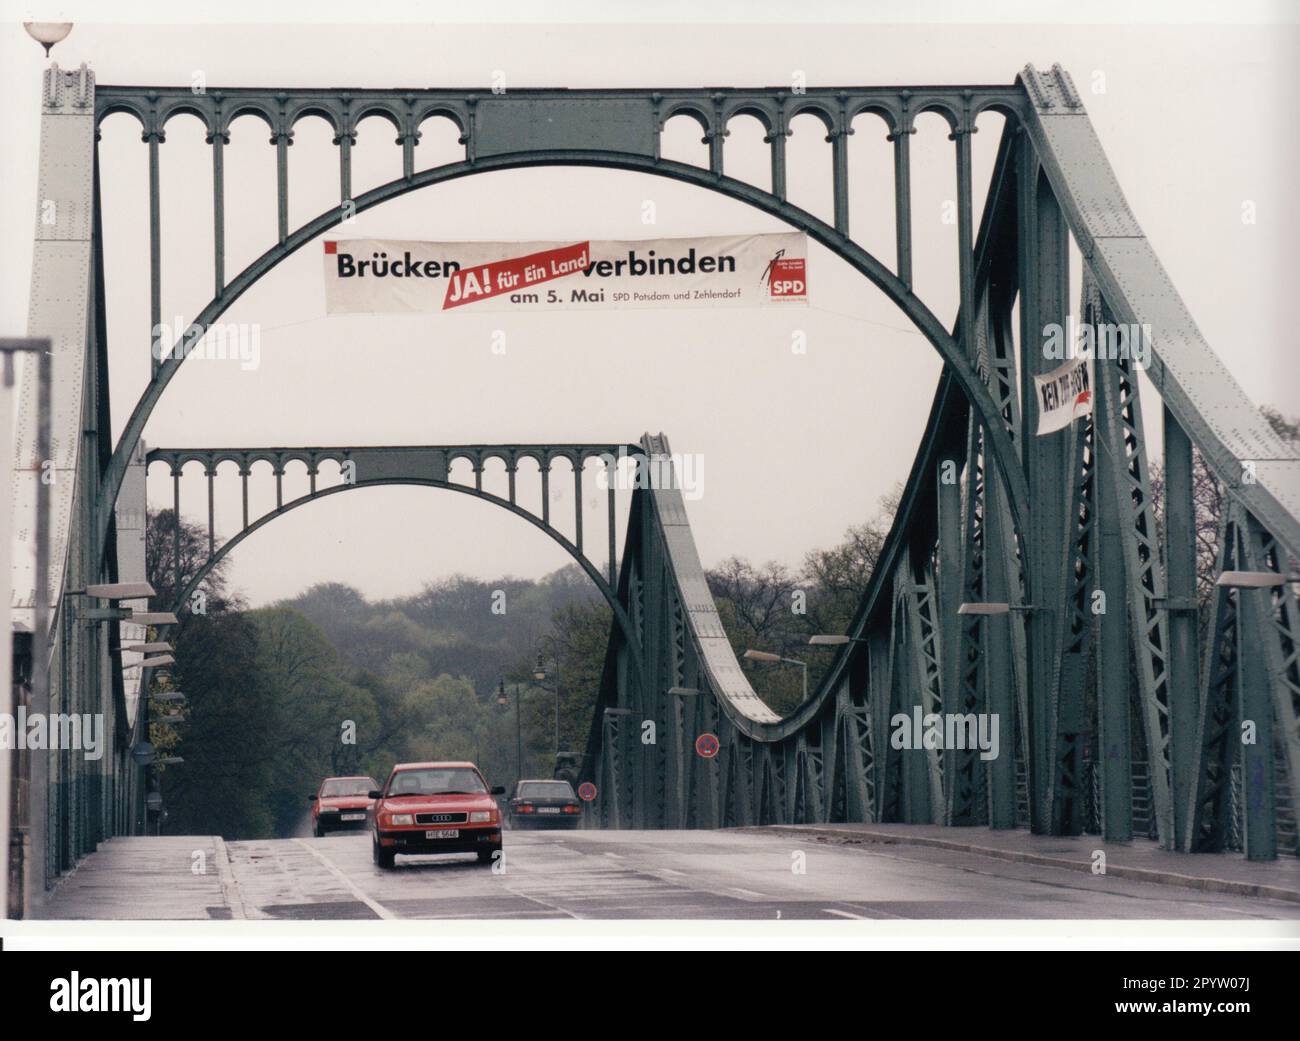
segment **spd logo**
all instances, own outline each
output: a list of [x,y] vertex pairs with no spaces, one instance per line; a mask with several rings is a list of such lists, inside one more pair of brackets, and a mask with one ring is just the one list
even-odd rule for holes
[[806,258],[780,258],[773,261],[770,270],[769,279],[770,297],[775,300],[807,301]]

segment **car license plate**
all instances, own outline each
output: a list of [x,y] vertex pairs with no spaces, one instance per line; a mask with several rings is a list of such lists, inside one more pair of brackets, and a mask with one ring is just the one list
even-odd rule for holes
[[362,821],[366,819],[366,814],[362,813],[345,813],[341,815],[341,821]]
[[459,838],[459,829],[440,829],[438,830],[430,830],[425,832],[425,836],[426,840]]
[[541,814],[559,814],[561,810],[557,807],[542,807],[537,810]]

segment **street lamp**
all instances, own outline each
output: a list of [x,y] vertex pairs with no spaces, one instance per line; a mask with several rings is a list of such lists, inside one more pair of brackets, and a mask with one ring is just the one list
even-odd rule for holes
[[[516,734],[516,773],[515,777],[516,785],[521,778],[522,768],[522,750],[520,717],[518,689],[516,687],[515,710]],[[499,681],[497,692],[497,705],[504,707],[508,705],[508,700],[503,677]]]
[[963,602],[958,606],[957,615],[995,616],[1004,615],[1013,612],[1029,612],[1035,610],[1033,605],[1012,604],[1004,602]]
[[173,612],[143,612],[135,611],[126,619],[137,624],[154,626],[178,624],[178,617]]
[[852,643],[867,643],[867,639],[838,634],[820,634],[809,637],[808,644],[812,646],[840,646]]
[[1300,581],[1300,575],[1285,575],[1278,572],[1264,571],[1223,571],[1216,581],[1216,585],[1224,588],[1247,589],[1272,588]]
[[46,57],[48,57],[53,46],[67,37],[73,27],[73,23],[43,22],[23,22],[24,28],[29,35],[44,47]]
[[560,690],[561,684],[559,664],[558,659],[551,659],[554,667],[554,688],[546,686],[544,682],[548,677],[542,653],[538,651],[533,674],[534,683],[541,689],[554,694],[555,703],[554,722],[554,737],[555,755],[558,759],[560,744]]
[[755,661],[774,664],[784,663],[799,666],[802,671],[802,681],[803,701],[807,701],[808,694],[807,685],[807,664],[802,661],[781,656],[777,654],[747,648],[743,655],[744,658]]
[[147,582],[123,583],[89,584],[85,587],[85,595],[95,598],[117,600],[146,599],[156,595],[154,588]]

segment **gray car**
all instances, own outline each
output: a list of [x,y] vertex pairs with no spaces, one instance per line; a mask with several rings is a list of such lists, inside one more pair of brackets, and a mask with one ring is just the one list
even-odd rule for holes
[[545,779],[524,779],[516,783],[509,802],[509,820],[511,828],[518,830],[533,828],[577,828],[583,817],[582,806],[569,782],[565,780]]

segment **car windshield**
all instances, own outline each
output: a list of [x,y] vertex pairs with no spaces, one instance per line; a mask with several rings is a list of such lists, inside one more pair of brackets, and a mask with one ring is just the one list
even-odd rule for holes
[[566,799],[574,799],[574,793],[569,783],[565,781],[530,781],[528,782],[520,782],[517,795],[521,798]]
[[325,781],[320,790],[321,797],[365,796],[378,785],[372,778],[337,778]]
[[473,794],[487,793],[487,789],[477,771],[469,767],[442,767],[404,770],[394,774],[389,783],[387,797],[399,797],[409,795]]

